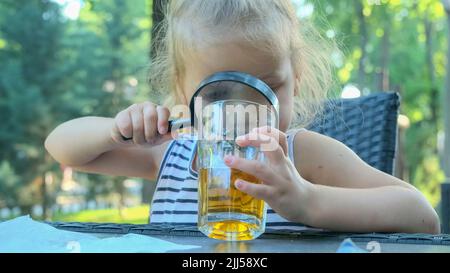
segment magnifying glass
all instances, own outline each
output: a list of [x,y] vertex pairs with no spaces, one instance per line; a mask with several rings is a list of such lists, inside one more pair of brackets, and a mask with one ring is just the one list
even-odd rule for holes
[[[235,71],[226,71],[213,74],[202,81],[192,97],[189,105],[190,113],[190,118],[176,119],[169,120],[168,131],[176,130],[195,126],[196,122],[196,114],[200,109],[196,109],[196,100],[200,98],[203,106],[220,101],[249,101],[264,106],[272,110],[278,121],[279,105],[278,100],[273,90],[263,81],[254,76],[246,73]],[[124,140],[130,140],[133,138],[127,138],[123,137]]]

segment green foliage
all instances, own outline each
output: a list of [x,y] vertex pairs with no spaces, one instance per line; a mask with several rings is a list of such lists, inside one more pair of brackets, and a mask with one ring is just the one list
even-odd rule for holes
[[0,184],[0,206],[5,207],[12,206],[17,203],[15,198],[18,194],[16,192],[20,185],[20,178],[15,172],[13,168],[8,161],[2,161],[0,164],[0,179],[1,177]]
[[[62,15],[63,7],[54,1],[47,0],[25,1],[6,0],[0,3],[0,103],[0,115],[3,119],[0,125],[0,160],[2,164],[0,170],[1,185],[0,207],[6,206],[11,207],[19,206],[23,213],[29,213],[32,205],[44,202],[43,189],[43,177],[49,172],[60,174],[58,165],[47,155],[43,144],[46,137],[55,126],[67,120],[86,115],[112,116],[136,99],[149,94],[145,76],[148,57],[150,34],[150,6],[148,0],[123,1],[119,0],[97,1],[82,1],[83,5],[78,20],[71,20]],[[90,183],[86,183],[89,193],[97,192],[97,188],[109,188],[104,186],[108,178],[92,175],[80,175],[80,182],[89,177]],[[114,178],[115,184],[120,186],[122,179]],[[50,198],[54,195],[49,191]]]
[[0,125],[0,145],[2,149],[2,161],[8,161],[14,173],[19,174],[16,189],[11,192],[11,198],[15,199],[22,208],[28,208],[39,200],[39,189],[37,185],[44,169],[47,168],[43,146],[45,136],[54,124],[55,106],[60,104],[62,98],[60,92],[63,80],[68,75],[64,73],[64,64],[57,54],[61,49],[61,41],[65,25],[59,12],[59,6],[53,2],[45,1],[7,1],[2,7],[2,23],[0,27],[0,39],[4,41],[4,45],[0,50],[0,58],[2,65],[0,69],[1,76],[0,81],[0,116],[7,117]]

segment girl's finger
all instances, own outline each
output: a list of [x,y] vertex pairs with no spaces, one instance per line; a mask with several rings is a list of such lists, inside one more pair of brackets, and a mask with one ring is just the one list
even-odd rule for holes
[[133,134],[133,129],[131,117],[129,111],[125,110],[118,113],[115,119],[116,121],[116,125],[118,130],[121,135],[122,136],[126,138],[131,138]]
[[159,145],[167,141],[172,140],[176,138],[176,133],[167,133],[167,134],[159,136],[154,143],[154,145]]
[[144,123],[142,115],[142,111],[141,107],[136,105],[137,106],[132,106],[130,110],[131,111],[131,115],[133,130],[133,142],[136,144],[144,144],[145,142],[144,127]]
[[257,147],[261,150],[268,159],[270,163],[276,165],[283,162],[286,156],[283,149],[275,138],[268,136],[264,134],[254,133],[250,133],[243,136],[236,137],[236,142],[239,146],[244,147],[250,146]]
[[[116,122],[114,125],[115,126],[111,132],[111,136],[113,140],[117,143],[120,143],[129,145],[133,145],[133,142],[131,141],[126,140],[123,135],[120,131],[118,126]],[[130,122],[131,124],[131,119]]]
[[253,129],[252,132],[263,134],[273,138],[276,139],[279,144],[282,148],[286,156],[287,156],[288,152],[287,138],[285,133],[275,128],[267,126],[263,126],[265,127],[261,127]]
[[267,201],[270,200],[273,195],[272,192],[273,192],[272,187],[262,184],[257,184],[246,181],[239,179],[237,179],[234,184],[237,189],[258,199]]
[[168,131],[168,126],[169,126],[168,122],[170,115],[170,113],[167,107],[159,106],[157,106],[156,111],[157,109],[158,119],[158,130],[159,134],[163,135],[167,133]]
[[156,110],[154,105],[150,103],[145,103],[142,112],[144,123],[144,135],[146,142],[150,143],[154,142],[153,141],[156,137],[158,132],[157,129],[158,114]]
[[224,161],[227,166],[231,168],[237,169],[254,176],[264,182],[264,184],[271,185],[275,184],[279,179],[270,167],[266,164],[259,161],[253,160],[249,160],[233,156],[227,155],[229,156],[225,156]]

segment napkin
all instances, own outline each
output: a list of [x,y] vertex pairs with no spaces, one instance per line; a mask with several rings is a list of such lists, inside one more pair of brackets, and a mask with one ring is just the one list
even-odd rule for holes
[[199,246],[178,244],[148,236],[135,234],[128,234],[121,236],[101,238],[91,234],[82,233],[60,230],[47,224],[35,221],[29,216],[22,216],[11,220],[0,223],[0,253],[21,252],[29,252],[74,253],[78,252],[89,253],[130,253],[143,252],[160,253],[178,250],[187,250],[200,247]]

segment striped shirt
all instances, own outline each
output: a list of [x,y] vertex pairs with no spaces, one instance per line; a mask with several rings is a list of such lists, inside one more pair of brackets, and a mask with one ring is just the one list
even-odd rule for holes
[[[160,166],[156,188],[151,205],[150,220],[151,223],[160,223],[186,225],[197,225],[198,215],[198,173],[193,169],[192,165],[198,143],[188,135],[181,135],[177,140],[173,140],[168,146]],[[283,218],[267,205],[267,209],[266,228],[301,230],[306,228],[303,224],[291,222]],[[288,149],[288,155],[292,162],[294,162],[293,141],[296,133],[305,129],[287,131]]]

